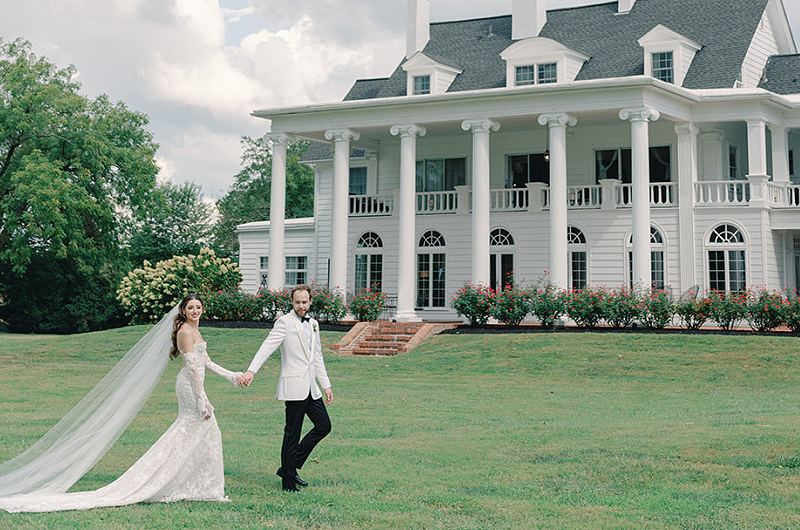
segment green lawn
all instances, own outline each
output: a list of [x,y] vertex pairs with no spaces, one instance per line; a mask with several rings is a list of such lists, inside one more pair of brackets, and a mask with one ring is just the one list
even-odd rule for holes
[[[284,416],[282,405],[273,399],[279,361],[272,359],[250,389],[240,391],[210,374],[206,389],[216,409],[224,441],[228,503],[178,503],[50,514],[0,514],[0,527],[141,528],[203,527],[282,528],[777,528],[800,527],[800,368],[795,337],[562,333],[558,334],[437,336],[410,353],[393,358],[356,358],[327,353],[327,363],[337,401],[329,408],[334,428],[302,472],[311,486],[298,495],[282,494],[276,471]],[[0,460],[8,459],[32,443],[89,389],[146,328],[132,328],[68,337],[0,335]],[[108,455],[75,488],[93,489],[116,478],[168,427],[176,412],[173,389],[178,363],[173,362],[144,410]],[[264,331],[204,329],[212,358],[230,369],[244,369],[263,338]],[[326,345],[338,339],[341,334],[323,334]]]

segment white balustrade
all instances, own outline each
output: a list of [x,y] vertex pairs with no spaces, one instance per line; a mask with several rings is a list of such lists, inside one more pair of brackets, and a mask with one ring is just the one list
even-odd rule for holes
[[573,209],[599,209],[602,205],[602,188],[598,185],[592,185],[588,186],[572,186],[567,188],[567,200],[568,208]]
[[455,213],[458,206],[457,191],[444,191],[442,192],[424,192],[416,194],[416,210],[418,214],[432,214]]
[[349,197],[349,212],[350,216],[358,217],[375,216],[385,216],[394,214],[394,195],[355,195]]
[[791,207],[800,207],[800,186],[796,185],[790,185],[785,187],[786,199],[786,206]]
[[529,202],[528,197],[528,190],[525,188],[512,188],[508,189],[499,189],[491,190],[490,203],[492,211],[503,211],[507,212],[514,211],[524,211],[528,209]]
[[677,183],[669,182],[663,183],[650,183],[650,204],[654,207],[662,207],[675,206],[677,203]]
[[746,181],[713,181],[699,182],[695,183],[695,203],[700,206],[707,205],[745,205],[749,203],[750,195],[750,183]]
[[614,198],[615,208],[627,208],[632,206],[633,200],[633,193],[632,184],[618,184],[615,188]]

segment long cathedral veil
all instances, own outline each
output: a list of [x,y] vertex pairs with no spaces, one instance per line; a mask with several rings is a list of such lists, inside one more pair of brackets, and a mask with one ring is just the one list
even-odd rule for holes
[[167,365],[174,317],[179,309],[177,305],[136,343],[87,395],[68,412],[59,422],[28,449],[0,466],[0,497],[36,492],[49,493],[64,493],[102,458],[128,426],[153,391]]

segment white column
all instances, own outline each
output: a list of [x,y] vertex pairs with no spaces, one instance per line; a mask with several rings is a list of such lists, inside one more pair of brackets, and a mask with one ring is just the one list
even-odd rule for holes
[[490,119],[480,119],[476,120],[464,120],[461,127],[465,131],[471,131],[473,136],[472,157],[472,273],[471,279],[473,284],[489,285],[490,260],[490,188],[490,133],[500,130],[500,124]]
[[789,184],[789,172],[788,127],[770,124],[769,127],[772,138],[772,144],[773,182],[784,184]]
[[285,276],[285,261],[284,244],[285,220],[286,170],[286,158],[287,146],[290,139],[288,135],[280,133],[267,134],[272,146],[272,160],[270,198],[270,224],[268,262],[268,274],[267,287],[271,290],[278,290],[284,288]]
[[346,128],[329,130],[324,133],[327,140],[334,140],[334,168],[332,208],[331,263],[330,267],[329,288],[345,293],[347,289],[348,224],[349,212],[349,180],[351,141],[356,141],[361,136],[356,132]]
[[747,127],[748,149],[748,177],[753,176],[767,176],[766,122],[763,120],[747,120]]
[[729,180],[728,156],[723,147],[724,134],[722,130],[714,127],[709,129],[702,129],[700,133],[700,137],[702,145],[702,180],[709,181]]
[[549,253],[551,282],[554,287],[565,289],[568,287],[568,253],[567,230],[567,184],[566,141],[566,126],[576,126],[577,120],[574,116],[564,113],[541,114],[537,119],[540,125],[547,125],[549,129],[550,170],[549,225]]
[[633,279],[635,287],[649,289],[652,283],[651,274],[650,215],[649,137],[649,122],[657,120],[660,116],[659,111],[646,107],[621,109],[619,115],[622,120],[631,121],[632,171],[632,182],[633,266]]
[[393,136],[400,136],[400,188],[399,199],[397,207],[399,227],[398,244],[398,279],[396,321],[401,322],[414,322],[420,320],[415,313],[414,293],[415,289],[416,239],[416,138],[424,136],[426,132],[426,128],[413,124],[392,126],[390,131]]
[[695,257],[694,214],[694,188],[697,181],[698,155],[697,157],[698,127],[691,123],[682,123],[675,126],[678,142],[677,140],[679,215],[680,291],[685,292],[697,284]]

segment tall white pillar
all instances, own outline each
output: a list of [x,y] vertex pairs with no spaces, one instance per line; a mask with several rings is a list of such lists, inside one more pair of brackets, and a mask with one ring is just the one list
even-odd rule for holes
[[781,125],[774,125],[770,124],[769,127],[772,138],[772,149],[773,181],[777,183],[788,184],[790,179],[789,172],[788,128]]
[[691,123],[681,123],[675,125],[675,131],[677,135],[678,183],[680,275],[680,291],[685,292],[697,284],[695,257],[694,188],[697,181],[698,163],[697,147],[699,130],[697,126]]
[[724,134],[722,130],[713,126],[712,128],[702,128],[700,134],[700,140],[702,147],[702,180],[709,181],[729,180],[730,172],[728,165],[728,154],[724,151],[723,144]]
[[400,136],[400,190],[397,208],[399,225],[398,246],[398,282],[396,320],[400,322],[415,322],[420,320],[415,311],[414,293],[415,288],[416,238],[416,138],[424,136],[426,132],[426,128],[413,124],[391,126],[390,132],[394,136]]
[[489,286],[490,282],[490,199],[491,188],[490,177],[490,133],[498,131],[500,127],[499,123],[490,119],[479,119],[477,120],[463,120],[462,125],[463,131],[472,131],[472,197],[472,284]]
[[622,109],[619,114],[620,119],[631,122],[632,168],[632,183],[633,265],[633,279],[635,287],[649,289],[652,284],[651,272],[650,217],[650,186],[649,163],[649,121],[656,121],[660,116],[659,111],[646,107]]
[[286,170],[286,160],[287,146],[290,139],[288,135],[280,133],[267,134],[272,146],[272,160],[270,198],[270,227],[268,261],[268,272],[267,287],[271,290],[278,290],[284,288],[285,276],[285,261],[284,244],[285,220]]
[[763,120],[747,120],[747,127],[748,151],[748,177],[753,176],[767,176],[766,122]]
[[345,293],[347,288],[348,225],[349,211],[349,181],[351,141],[356,141],[361,136],[357,132],[344,128],[325,131],[325,139],[334,141],[334,169],[332,207],[331,263],[330,267],[329,288]]
[[549,253],[551,282],[554,287],[565,289],[569,286],[568,277],[567,206],[566,126],[576,126],[577,120],[574,116],[564,113],[541,114],[537,119],[540,125],[547,125],[549,129],[550,175]]

